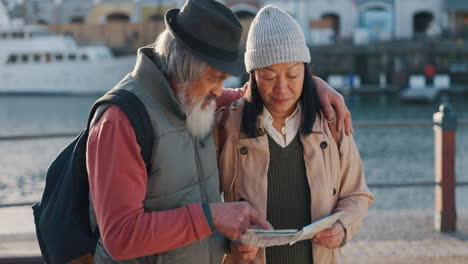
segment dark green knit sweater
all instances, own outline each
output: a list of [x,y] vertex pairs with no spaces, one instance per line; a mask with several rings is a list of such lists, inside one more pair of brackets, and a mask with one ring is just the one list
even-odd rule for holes
[[[307,179],[305,165],[303,155],[303,148],[298,133],[292,142],[285,148],[283,148],[275,142],[272,138],[268,136],[270,156],[270,160],[268,172],[267,216],[268,221],[272,224],[275,229],[301,229],[302,227],[311,223],[310,210],[311,201],[309,185]],[[291,246],[287,245],[282,246],[270,247],[266,249],[266,259],[267,264],[285,264],[289,263],[294,264],[309,264],[313,263],[312,252],[312,245],[309,239],[297,243]]]

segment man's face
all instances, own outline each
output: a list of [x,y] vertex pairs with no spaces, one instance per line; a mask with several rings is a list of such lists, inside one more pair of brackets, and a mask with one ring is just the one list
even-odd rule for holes
[[203,111],[209,103],[214,100],[221,95],[222,89],[224,82],[229,76],[229,75],[218,70],[210,66],[208,66],[205,71],[201,73],[199,78],[195,81],[190,84],[190,89],[188,97],[191,103],[197,104],[201,102],[201,106]]
[[176,94],[177,97],[186,112],[187,116],[186,124],[188,129],[193,136],[199,139],[203,138],[209,134],[214,119],[214,115],[216,108],[216,98],[221,95],[224,80],[230,76],[210,66],[208,66],[198,79],[188,84],[180,84],[177,89]]

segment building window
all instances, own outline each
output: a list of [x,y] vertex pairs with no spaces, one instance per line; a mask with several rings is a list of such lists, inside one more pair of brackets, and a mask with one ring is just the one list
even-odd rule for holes
[[24,37],[24,32],[13,32],[13,38],[16,39],[23,39]]
[[330,25],[331,29],[333,30],[335,39],[337,39],[340,35],[340,16],[337,14],[332,13],[328,13],[323,15],[322,16],[322,21],[327,24]]
[[13,64],[17,62],[17,56],[15,55],[11,55],[8,57],[7,64]]
[[45,56],[45,61],[48,63],[50,63],[52,58],[51,54],[49,53],[48,52]]
[[42,19],[38,19],[40,20],[37,20],[37,24],[42,25],[48,25],[49,24],[46,20]]
[[87,54],[82,54],[81,57],[82,62],[83,61],[87,61],[89,58]]
[[41,61],[41,55],[39,54],[34,54],[33,58],[34,62],[38,63],[39,62]]
[[235,13],[235,14],[238,18],[239,20],[246,19],[253,19],[255,17],[255,13],[248,11],[241,10],[236,12]]
[[79,16],[75,16],[71,18],[70,21],[71,24],[83,24],[85,21],[83,17]]
[[124,13],[113,13],[107,16],[107,22],[122,22],[126,23],[130,22],[130,16]]
[[432,25],[434,18],[433,14],[429,12],[419,12],[414,15],[413,20],[413,29],[416,36],[421,36],[426,35],[426,34],[428,30]]
[[69,54],[68,56],[68,60],[71,61],[76,61],[76,55],[74,54]]
[[360,15],[360,24],[361,28],[366,29],[369,34],[369,39],[372,41],[380,41],[387,40],[391,39],[393,32],[393,17],[392,10],[387,8],[379,7],[371,7],[364,10]]
[[63,61],[63,55],[61,54],[56,54],[55,56],[55,60],[59,62]]
[[151,14],[153,15],[149,16],[148,20],[152,22],[158,22],[163,21],[164,17],[164,15],[162,14]]
[[29,60],[29,55],[25,54],[24,53],[21,57],[23,63],[27,63]]

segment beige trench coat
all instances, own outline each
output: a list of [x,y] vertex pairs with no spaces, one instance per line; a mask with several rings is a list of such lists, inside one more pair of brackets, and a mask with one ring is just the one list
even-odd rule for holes
[[[311,220],[315,221],[338,211],[344,212],[340,218],[347,230],[347,242],[351,239],[360,227],[369,207],[374,202],[374,197],[366,185],[361,159],[352,136],[339,135],[340,145],[339,149],[333,138],[327,123],[322,117],[318,114],[311,134],[299,137],[303,145],[306,171],[311,195]],[[242,116],[243,98],[224,109],[217,112],[217,121],[220,122],[223,111],[229,111],[226,127],[225,141],[218,156],[218,162],[221,188],[226,202],[233,201],[238,201],[243,198],[259,211],[262,217],[267,218],[267,175],[269,163],[269,152],[267,135],[263,133],[258,138],[248,138],[240,130]],[[340,248],[331,250],[313,243],[313,253],[314,263],[321,264],[331,264],[340,263]],[[260,249],[251,264],[265,264],[265,249]],[[219,140],[219,128],[214,129],[215,141]],[[227,256],[224,263],[235,263],[231,256]],[[258,128],[262,131],[258,120]]]

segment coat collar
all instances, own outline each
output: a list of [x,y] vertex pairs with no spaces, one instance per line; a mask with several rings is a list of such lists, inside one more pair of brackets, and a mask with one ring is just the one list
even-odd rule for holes
[[167,79],[164,75],[161,69],[162,65],[159,55],[155,54],[153,47],[143,47],[138,50],[136,63],[133,71],[131,74],[134,79],[150,94],[153,99],[159,102],[167,108],[171,110],[182,120],[186,120],[186,114],[178,100],[177,100]]
[[[314,124],[312,128],[312,133],[317,133],[319,134],[324,133],[324,125],[328,125],[325,123],[324,122],[324,115],[321,111],[320,113],[317,113],[316,118]],[[257,117],[256,126],[258,131],[261,131],[262,136],[265,132],[263,128],[263,114],[261,114]],[[242,98],[242,106],[243,107],[245,102],[245,98]]]

